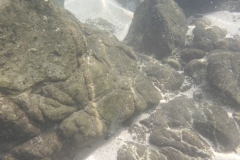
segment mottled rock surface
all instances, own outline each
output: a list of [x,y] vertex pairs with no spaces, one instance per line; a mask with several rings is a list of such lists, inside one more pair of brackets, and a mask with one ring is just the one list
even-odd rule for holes
[[206,52],[195,48],[188,48],[183,50],[182,50],[180,55],[183,61],[187,63],[194,59],[199,59],[203,58],[206,54]]
[[230,97],[239,104],[240,104],[240,78],[239,80],[240,74],[239,76],[240,70],[240,57],[238,52],[224,51],[216,50],[218,51],[212,51],[208,57],[207,60],[207,76],[211,84],[223,92]]
[[216,150],[221,151],[231,151],[239,145],[239,132],[237,127],[234,121],[228,117],[227,112],[219,106],[214,106],[210,105],[204,108],[201,107],[195,104],[193,100],[185,97],[178,97],[166,104],[162,104],[160,109],[154,113],[148,118],[140,122],[149,128],[152,128],[153,131],[150,135],[149,139],[151,143],[159,147],[159,151],[163,154],[162,149],[166,150],[169,147],[177,151],[173,151],[178,153],[181,158],[182,157],[209,158],[211,155],[210,147],[208,143],[200,137],[202,136],[206,138],[213,143]]
[[134,17],[128,33],[124,41],[128,45],[132,46],[134,50],[147,54],[151,55],[155,55],[156,59],[161,59],[165,56],[169,56],[172,51],[177,47],[180,47],[184,45],[187,28],[187,22],[185,17],[182,11],[178,6],[173,0],[145,0],[139,4],[134,14]]
[[77,20],[66,10],[59,8],[49,1],[43,1],[31,0],[29,1],[14,0],[10,1],[4,1],[0,9],[0,86],[0,122],[1,126],[0,135],[0,157],[4,159],[15,158],[16,160],[27,159],[70,159],[79,148],[92,143],[103,136],[106,132],[109,125],[119,110],[122,109],[121,122],[131,116],[134,112],[157,106],[161,98],[159,91],[155,88],[150,79],[141,72],[137,66],[137,56],[131,48],[121,43],[110,33],[93,28],[88,25],[84,25]]

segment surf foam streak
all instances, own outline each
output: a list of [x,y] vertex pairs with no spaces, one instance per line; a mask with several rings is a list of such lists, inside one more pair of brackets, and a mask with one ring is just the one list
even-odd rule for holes
[[102,18],[106,20],[115,26],[115,30],[114,34],[120,41],[124,39],[127,33],[133,17],[133,12],[127,10],[123,8],[117,3],[113,0],[67,0],[64,5],[66,9],[73,13],[81,22],[85,23],[88,18],[93,19],[101,17]]

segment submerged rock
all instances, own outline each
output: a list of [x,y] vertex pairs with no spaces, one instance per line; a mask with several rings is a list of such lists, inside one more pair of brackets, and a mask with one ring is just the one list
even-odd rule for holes
[[124,41],[128,45],[132,46],[134,50],[147,54],[151,55],[155,55],[156,59],[161,59],[165,56],[169,56],[174,49],[178,47],[184,46],[185,42],[185,38],[187,30],[187,22],[185,17],[182,11],[178,6],[173,0],[146,0],[141,2],[140,2],[134,14],[134,17],[128,33]]
[[[208,105],[203,108],[195,104],[193,100],[182,96],[174,99],[168,103],[161,105],[161,108],[154,113],[148,118],[142,121],[142,124],[146,125],[148,128],[152,128],[153,131],[150,135],[149,139],[151,143],[159,147],[159,152],[170,156],[176,152],[178,153],[180,157],[210,158],[212,155],[211,147],[201,136],[205,137],[212,143],[214,148],[218,151],[233,151],[239,145],[240,135],[239,131],[233,119],[229,118],[226,111],[220,107],[216,106]],[[167,148],[171,148],[170,150]]]
[[207,76],[211,84],[218,89],[222,91],[231,98],[239,104],[240,104],[240,87],[239,83],[240,79],[239,80],[240,66],[240,58],[239,53],[227,51],[221,51],[217,50],[212,52],[211,52],[207,59]]
[[122,113],[120,119],[120,123],[137,111],[141,111],[149,107],[156,107],[161,99],[160,93],[154,86],[149,78],[137,66],[138,57],[131,48],[122,44],[110,33],[102,31],[81,23],[72,15],[67,11],[54,5],[51,1],[39,1],[33,0],[27,1],[16,0],[10,1],[0,8],[0,32],[3,38],[0,38],[0,90],[0,121],[1,125],[0,136],[0,157],[11,158],[18,160],[23,159],[71,159],[78,149],[94,142],[105,134],[110,123],[118,111],[122,108]]

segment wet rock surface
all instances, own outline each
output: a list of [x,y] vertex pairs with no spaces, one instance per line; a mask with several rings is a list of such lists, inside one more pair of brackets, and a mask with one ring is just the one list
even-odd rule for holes
[[[0,159],[8,160],[39,159],[45,160],[72,159],[78,150],[90,146],[105,135],[117,114],[121,111],[119,123],[132,119],[146,109],[148,115],[139,122],[128,125],[127,130],[133,140],[120,140],[116,158],[120,160],[124,159],[179,160],[212,159],[214,152],[226,153],[231,152],[237,152],[240,141],[239,125],[240,121],[239,106],[240,102],[239,87],[240,60],[239,51],[239,37],[226,38],[226,31],[216,26],[209,27],[211,23],[203,20],[195,21],[193,41],[184,47],[187,23],[182,11],[175,2],[163,0],[146,0],[140,3],[136,10],[131,28],[125,41],[129,46],[122,43],[106,28],[98,28],[79,22],[72,14],[49,1],[25,0],[0,1]],[[101,22],[106,22],[102,18]],[[130,1],[121,1],[125,3]]]
[[[123,110],[121,117],[121,121],[125,120],[138,110],[143,110],[149,107],[156,107],[161,99],[161,95],[153,85],[148,77],[137,68],[137,56],[129,47],[122,44],[113,36],[109,33],[92,28],[87,25],[83,25],[70,14],[64,10],[59,8],[52,3],[47,1],[21,1],[16,0],[10,2],[0,10],[1,14],[1,21],[0,25],[2,37],[1,42],[1,77],[0,81],[1,95],[1,111],[0,117],[1,129],[0,133],[1,141],[1,157],[9,158],[14,157],[17,159],[59,159],[59,157],[66,159],[70,159],[79,148],[92,143],[105,134],[109,125],[116,114],[119,110]],[[9,11],[13,11],[11,15],[6,16]],[[73,149],[65,149],[66,146]]]
[[207,61],[208,65],[207,66],[207,75],[210,82],[212,84],[219,89],[236,101],[239,105],[240,104],[239,85],[239,73],[240,69],[239,67],[240,61],[240,57],[238,53],[227,51],[212,51]]
[[124,41],[128,45],[132,46],[134,50],[150,55],[155,55],[156,59],[161,59],[166,56],[169,56],[176,47],[180,47],[184,45],[185,41],[185,37],[187,29],[187,22],[185,17],[182,11],[178,6],[173,0],[156,0],[152,1],[146,0],[139,4],[135,11],[133,20],[128,33]]

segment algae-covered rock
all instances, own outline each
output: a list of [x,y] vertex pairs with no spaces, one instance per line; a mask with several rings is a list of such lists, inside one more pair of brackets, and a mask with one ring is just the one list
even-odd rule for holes
[[133,49],[139,52],[142,52],[149,55],[155,55],[156,59],[161,59],[166,56],[169,56],[175,48],[183,46],[185,42],[185,37],[187,30],[187,22],[185,17],[182,11],[178,6],[173,0],[144,0],[146,1],[141,1],[135,11],[133,20],[128,33],[124,41],[127,44],[133,47]]
[[147,64],[147,65],[143,67],[144,70],[148,76],[156,78],[162,85],[163,83],[164,88],[168,90],[172,91],[180,89],[180,88],[184,81],[184,76],[176,71],[167,66],[163,65],[156,64],[150,63]]
[[22,159],[20,160],[27,159],[38,159],[51,160],[51,156],[58,153],[62,148],[62,144],[59,139],[57,134],[55,132],[51,132],[49,133],[45,133],[41,134],[30,140],[15,148],[14,149],[13,153],[17,159]]
[[123,115],[128,116],[128,117],[133,114],[134,108],[134,102],[133,93],[129,91],[116,90],[110,94],[104,97],[99,101],[98,108],[99,112],[103,119],[107,121],[107,122],[111,122],[115,117],[120,110],[122,114]]
[[101,121],[99,116],[100,116],[97,112],[96,108],[93,108],[93,111],[94,115],[90,115],[90,114],[84,111],[75,112],[61,123],[58,130],[61,136],[62,136],[67,139],[79,148],[85,145],[89,144],[98,138],[103,135],[103,132],[106,132],[106,128],[105,124]]
[[215,49],[220,49],[215,47],[217,47],[217,45],[215,45],[216,42],[222,39],[227,35],[227,31],[218,27],[219,26],[212,26],[208,25],[208,27],[200,26],[196,26],[193,31],[194,37],[192,46],[195,48],[205,51],[211,51]]
[[[62,14],[59,8],[46,1],[21,1],[15,0],[3,9],[0,9],[1,15],[0,27],[2,32],[2,38],[0,47],[1,51],[0,56],[4,63],[0,69],[1,71],[0,87],[5,89],[7,93],[11,90],[21,92],[43,81],[54,81],[65,80],[70,76],[72,71],[76,69],[77,65],[76,57],[81,52],[75,48],[82,46],[75,46],[75,40],[81,40],[83,37],[80,30],[76,31],[69,26],[78,27],[72,21],[60,16]],[[77,39],[73,33],[78,35]],[[10,10],[11,14],[8,14]]]
[[227,51],[213,51],[207,59],[207,76],[211,84],[216,87],[230,97],[239,104],[240,104],[239,80],[239,76],[240,66],[239,68],[240,61],[240,57],[238,53]]
[[[219,106],[211,105],[206,105],[206,104],[202,107],[195,104],[193,100],[182,96],[174,99],[168,103],[161,105],[161,110],[154,113],[147,119],[142,122],[144,124],[149,127],[153,127],[150,125],[154,123],[153,132],[150,136],[150,142],[160,147],[169,146],[181,151],[182,152],[187,155],[197,157],[202,157],[202,158],[211,156],[211,152],[209,149],[209,145],[199,136],[196,135],[199,133],[212,142],[214,148],[219,151],[231,151],[235,149],[240,143],[239,132],[236,124],[233,119],[229,118],[227,113],[224,109]],[[181,129],[176,131],[174,130],[170,130],[167,128],[177,129]],[[188,129],[193,129],[193,132],[192,132]],[[192,135],[187,138],[188,134]],[[192,148],[193,143],[195,147]],[[181,142],[178,141],[181,139]]]
[[148,105],[149,106],[153,107],[157,106],[161,98],[161,97],[158,93],[158,91],[154,89],[154,87],[150,82],[149,84],[148,80],[145,80],[143,81],[138,84],[137,83],[136,89],[139,94],[143,97]]
[[200,84],[206,81],[206,77],[207,73],[206,68],[207,64],[206,66],[206,61],[202,59],[195,59],[193,60],[192,60],[185,66],[184,73],[189,76],[193,79],[194,83],[199,84]]
[[[0,15],[0,33],[2,38],[0,38],[0,104],[0,121],[1,125],[0,136],[0,155],[7,158],[19,160],[24,159],[42,159],[46,160],[57,159],[68,159],[72,157],[78,149],[92,143],[103,136],[106,132],[109,124],[119,111],[122,110],[120,123],[137,111],[141,111],[149,107],[153,107],[157,105],[161,98],[160,94],[146,75],[138,69],[137,63],[138,57],[136,53],[129,47],[118,41],[116,37],[106,32],[92,28],[88,25],[80,23],[75,17],[65,10],[58,7],[50,1],[45,1],[29,0],[30,1],[13,0],[9,1],[5,0],[1,2]],[[63,149],[62,145],[67,146]]]
[[187,63],[194,59],[199,59],[203,58],[206,54],[207,53],[203,51],[198,49],[192,48],[189,48],[182,50],[180,55],[184,62],[185,61]]
[[0,155],[2,152],[6,152],[8,151],[20,143],[22,143],[27,140],[28,140],[37,135],[41,132],[41,131],[38,127],[34,125],[28,117],[25,112],[22,111],[21,108],[14,103],[8,98],[0,93],[0,145]]

